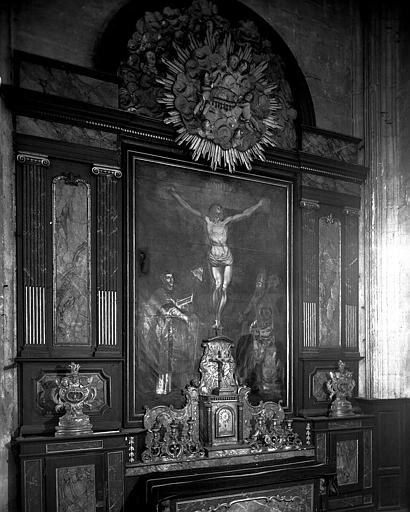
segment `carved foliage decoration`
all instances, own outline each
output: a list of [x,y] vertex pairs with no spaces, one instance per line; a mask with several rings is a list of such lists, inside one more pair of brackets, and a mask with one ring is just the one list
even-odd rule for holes
[[193,159],[203,157],[211,161],[211,167],[224,166],[233,171],[238,163],[251,169],[251,161],[255,158],[263,159],[263,146],[270,145],[290,148],[295,147],[296,137],[293,123],[297,112],[292,106],[293,99],[289,85],[285,79],[285,66],[280,56],[276,55],[270,41],[262,37],[257,25],[251,20],[241,20],[235,25],[219,14],[216,5],[206,0],[194,0],[189,7],[182,9],[164,8],[162,12],[146,12],[137,22],[135,31],[128,43],[128,59],[121,64],[119,71],[121,80],[120,97],[120,108],[148,117],[160,119],[164,118],[164,104],[167,111],[166,122],[174,125],[178,132],[177,141],[188,145],[193,152]]
[[236,392],[237,388],[234,375],[235,365],[231,350],[233,345],[231,341],[227,338],[220,337],[208,342],[203,342],[204,354],[200,363],[200,367],[201,379],[198,392],[202,395],[208,395],[217,390],[223,393],[229,393]]
[[[56,393],[57,387],[57,379],[62,375],[55,372],[41,372],[41,374],[35,381],[35,386],[36,406],[45,416],[55,416],[55,402],[52,397]],[[98,372],[82,372],[81,376],[88,380],[93,388],[96,389],[96,396],[94,400],[90,405],[89,412],[92,414],[103,414],[106,409],[110,407],[109,389],[110,385],[109,377],[102,371]]]

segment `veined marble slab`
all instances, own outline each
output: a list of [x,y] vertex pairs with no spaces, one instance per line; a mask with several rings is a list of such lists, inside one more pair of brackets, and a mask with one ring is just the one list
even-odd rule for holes
[[95,105],[113,108],[118,108],[118,84],[109,82],[61,69],[30,62],[22,61],[20,67],[20,87],[27,89],[81,101]]

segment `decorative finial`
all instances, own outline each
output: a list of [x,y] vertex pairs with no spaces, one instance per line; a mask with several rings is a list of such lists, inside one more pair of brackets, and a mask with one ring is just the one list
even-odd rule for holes
[[90,407],[96,396],[97,392],[95,387],[91,386],[92,377],[80,376],[79,372],[80,366],[78,363],[71,362],[69,366],[70,368],[70,374],[56,379],[57,387],[53,394],[53,399],[56,404],[55,410],[58,412],[65,409],[66,413],[59,419],[59,424],[56,428],[56,436],[68,436],[88,434],[92,433],[92,427],[89,417],[83,413],[83,407]]
[[332,401],[330,409],[330,416],[337,417],[353,415],[352,404],[345,397],[352,397],[352,392],[355,386],[355,383],[352,372],[345,369],[345,363],[339,359],[338,366],[338,371],[332,371],[329,373],[330,377],[326,384],[327,390]]

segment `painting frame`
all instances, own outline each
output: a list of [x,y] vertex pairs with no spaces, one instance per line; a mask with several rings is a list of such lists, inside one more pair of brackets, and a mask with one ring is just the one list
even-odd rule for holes
[[[153,329],[149,319],[158,314],[159,309],[152,315],[144,316],[143,309],[150,311],[157,308],[158,296],[162,297],[161,287],[166,290],[160,281],[167,271],[174,276],[179,273],[169,263],[173,261],[171,256],[161,267],[165,271],[160,273],[158,262],[161,252],[150,247],[150,243],[155,245],[156,237],[164,241],[164,233],[157,235],[150,225],[151,221],[148,216],[158,211],[165,212],[167,220],[163,222],[169,226],[169,218],[177,214],[168,210],[168,203],[181,216],[182,211],[194,217],[188,209],[174,196],[172,200],[168,189],[165,210],[157,205],[159,199],[164,200],[164,182],[161,193],[153,192],[155,197],[148,199],[154,183],[172,181],[174,190],[183,200],[187,197],[187,203],[192,206],[197,198],[219,184],[222,189],[232,190],[240,196],[239,191],[251,189],[257,197],[263,195],[270,199],[269,208],[274,203],[285,220],[280,232],[281,236],[274,258],[273,253],[267,260],[263,270],[266,283],[273,282],[273,276],[281,273],[280,285],[284,291],[281,311],[284,311],[285,318],[282,322],[285,326],[284,351],[282,350],[282,363],[277,365],[284,375],[282,396],[255,395],[253,403],[258,403],[261,399],[265,401],[281,401],[285,410],[293,411],[294,339],[294,206],[295,182],[294,177],[280,172],[260,172],[228,174],[224,172],[211,171],[206,167],[177,158],[170,158],[134,149],[128,149],[126,160],[127,169],[126,176],[127,198],[125,208],[127,214],[125,236],[127,242],[126,259],[127,286],[125,299],[127,304],[125,316],[127,344],[127,372],[126,379],[127,425],[132,426],[141,426],[145,409],[160,405],[171,405],[179,409],[184,403],[183,388],[195,380],[188,378],[171,379],[179,384],[178,395],[173,391],[164,389],[170,384],[165,377],[157,377],[156,383],[148,385],[149,379],[146,374],[146,368],[153,368],[150,364],[144,366],[141,362],[154,344],[152,336],[143,333],[158,332],[158,324]],[[250,272],[255,287],[251,290],[248,286],[248,299],[234,300],[234,284],[238,290],[238,280],[248,273],[249,264],[240,272],[236,254],[239,249],[233,244],[232,251],[234,255],[233,275],[226,303],[222,312],[222,323],[227,322],[226,315],[235,308],[233,302],[241,304],[237,307],[245,313],[256,309],[251,304],[253,298],[257,296],[257,285],[255,278],[262,265],[251,265]],[[275,216],[262,211],[266,203],[249,213],[250,208],[259,203],[240,197],[235,208],[230,204],[225,217],[238,217],[240,213],[248,210],[244,217],[243,228],[247,234],[261,231],[252,229],[248,219],[254,215],[254,224],[258,216]],[[210,291],[211,282],[216,289],[212,266],[207,257],[209,270],[189,267],[191,274],[196,275],[197,280],[208,272],[208,296],[211,310],[214,305],[217,310],[217,303],[213,303],[213,295]],[[224,324],[223,335],[231,338],[235,345],[234,354],[240,353],[238,346],[254,347],[258,343],[245,336],[239,339],[237,335],[232,337],[230,329],[225,330]],[[199,323],[202,327],[196,340],[197,352],[202,351],[201,342],[223,332],[214,329],[211,325],[207,324],[208,331],[204,334],[203,323],[200,319]],[[209,230],[204,229],[202,235],[203,245],[212,245],[209,236]],[[155,388],[155,398],[150,393],[141,391],[141,382],[151,390]],[[191,242],[187,242],[191,252],[195,252],[191,246],[196,246],[192,241],[192,228],[186,236],[191,238]],[[240,384],[249,386],[248,374],[243,378],[237,378]],[[189,193],[189,187],[197,180],[197,193]],[[176,261],[191,261],[193,257],[190,253],[187,257],[176,257]],[[189,293],[185,295],[181,292],[178,296],[178,300],[191,297]],[[200,317],[205,308],[197,307],[196,316]],[[180,339],[189,337],[189,332],[186,328]],[[273,247],[274,240],[272,234],[268,246]],[[189,223],[187,217],[183,217],[184,227]],[[184,243],[174,243],[178,250]],[[197,208],[204,213],[204,205],[202,204]],[[284,252],[281,257],[277,256],[280,249]],[[248,321],[247,327],[250,331],[252,322]],[[283,201],[275,201],[275,194]],[[212,184],[208,188],[204,187],[204,183]],[[159,224],[154,222],[153,227],[159,228]],[[265,301],[273,295],[266,294]],[[263,358],[268,358],[265,348]],[[265,256],[259,253],[259,261]],[[263,367],[258,374],[263,375]],[[200,377],[198,369],[195,376]],[[150,288],[150,294],[145,290]],[[258,335],[263,330],[259,329]],[[230,243],[228,234],[228,246]],[[153,285],[155,278],[157,283]],[[151,283],[148,287],[145,283]],[[204,254],[203,259],[207,259]],[[249,302],[249,307],[245,307]]]

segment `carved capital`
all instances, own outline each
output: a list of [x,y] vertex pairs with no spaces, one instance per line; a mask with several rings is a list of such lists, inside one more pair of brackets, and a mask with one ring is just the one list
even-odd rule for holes
[[120,167],[94,163],[92,168],[91,171],[94,175],[99,176],[112,176],[118,179],[122,177],[122,173],[120,169]]
[[19,152],[17,155],[17,162],[24,164],[31,164],[45,167],[49,167],[50,165],[50,160],[49,160],[47,155],[37,153],[27,152]]
[[345,206],[343,210],[344,215],[348,215],[358,217],[360,216],[360,210],[356,208],[352,207]]
[[320,209],[320,205],[318,201],[311,199],[302,198],[300,201],[300,207],[305,209],[316,210]]

